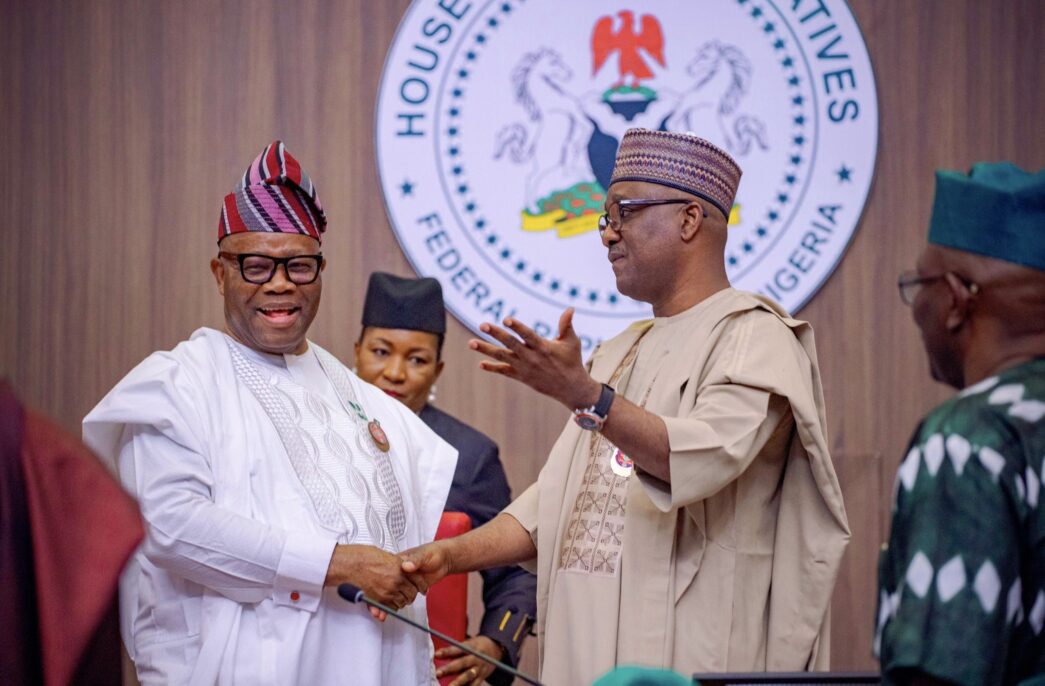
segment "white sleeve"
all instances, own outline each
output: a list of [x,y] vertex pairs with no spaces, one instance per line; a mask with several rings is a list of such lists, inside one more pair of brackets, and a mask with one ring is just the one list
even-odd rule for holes
[[126,488],[136,495],[148,531],[143,552],[152,564],[197,583],[239,602],[259,602],[270,597],[277,603],[313,612],[317,609],[336,540],[301,531],[287,531],[267,525],[218,506],[212,501],[213,476],[207,461],[203,456],[165,436],[151,425],[127,425],[119,455],[119,472]]
[[439,436],[416,415],[405,410],[401,415],[406,436],[409,444],[408,449],[412,464],[418,479],[417,503],[422,523],[421,540],[426,543],[434,539],[450,490],[458,458],[458,451]]

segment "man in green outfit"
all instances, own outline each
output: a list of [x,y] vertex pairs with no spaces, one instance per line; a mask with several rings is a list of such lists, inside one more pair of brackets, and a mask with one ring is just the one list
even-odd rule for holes
[[875,651],[880,658],[884,684],[1008,685],[1040,680],[1045,674],[1045,417],[1045,169],[1032,175],[1008,163],[976,164],[969,174],[939,171],[928,243],[913,272],[900,275],[900,292],[922,334],[934,378],[962,391],[932,411],[919,425],[897,475],[891,537],[881,556]]

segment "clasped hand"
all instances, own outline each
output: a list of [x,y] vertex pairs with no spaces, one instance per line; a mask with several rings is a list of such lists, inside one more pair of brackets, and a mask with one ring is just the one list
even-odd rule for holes
[[[403,560],[399,556],[373,546],[372,545],[336,545],[327,574],[326,585],[336,586],[342,583],[350,583],[359,587],[368,598],[397,610],[411,604],[418,593],[427,591],[427,584],[422,589],[402,570]],[[387,614],[370,606],[370,614],[383,622]]]
[[[370,545],[349,544],[336,546],[329,566],[325,585],[333,587],[347,582],[358,586],[368,598],[397,610],[413,603],[418,593],[426,593],[429,587],[449,572],[449,558],[438,545],[433,543],[408,550],[396,555]],[[382,621],[387,617],[386,613],[370,606],[371,615]]]

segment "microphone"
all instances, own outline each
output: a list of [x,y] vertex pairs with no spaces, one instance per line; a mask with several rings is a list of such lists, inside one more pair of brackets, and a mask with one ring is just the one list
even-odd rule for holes
[[362,603],[378,609],[412,626],[438,638],[485,662],[505,671],[534,686],[543,686],[540,682],[510,666],[481,653],[461,643],[441,632],[416,621],[366,596],[363,590],[354,584],[342,583],[337,588],[337,593],[344,599],[352,603]]

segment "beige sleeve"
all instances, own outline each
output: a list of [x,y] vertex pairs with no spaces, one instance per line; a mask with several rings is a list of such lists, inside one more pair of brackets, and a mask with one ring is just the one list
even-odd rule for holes
[[[538,486],[539,482],[535,482],[504,509],[501,513],[509,515],[518,521],[529,534],[534,547],[538,548],[538,513],[539,509]],[[537,574],[537,558],[536,555],[533,559],[519,563],[520,567],[534,574]]]
[[536,481],[502,511],[514,518],[527,530],[536,548],[537,542],[538,508],[538,483]]
[[[704,373],[705,383],[684,415],[675,417],[661,416],[668,430],[670,452],[669,461],[671,480],[670,484],[639,471],[639,478],[655,506],[665,512],[703,500],[715,494],[741,475],[764,447],[776,428],[791,412],[787,399],[767,389],[779,387],[775,381],[782,367],[787,367],[790,350],[788,338],[794,340],[793,334],[777,319],[767,313],[758,311],[743,314],[730,323],[731,331],[720,343],[724,353],[710,357],[712,368]],[[781,356],[773,361],[777,369],[751,369],[752,364],[763,365],[766,356],[748,353],[751,346],[776,350]],[[751,379],[767,378],[765,385]]]

